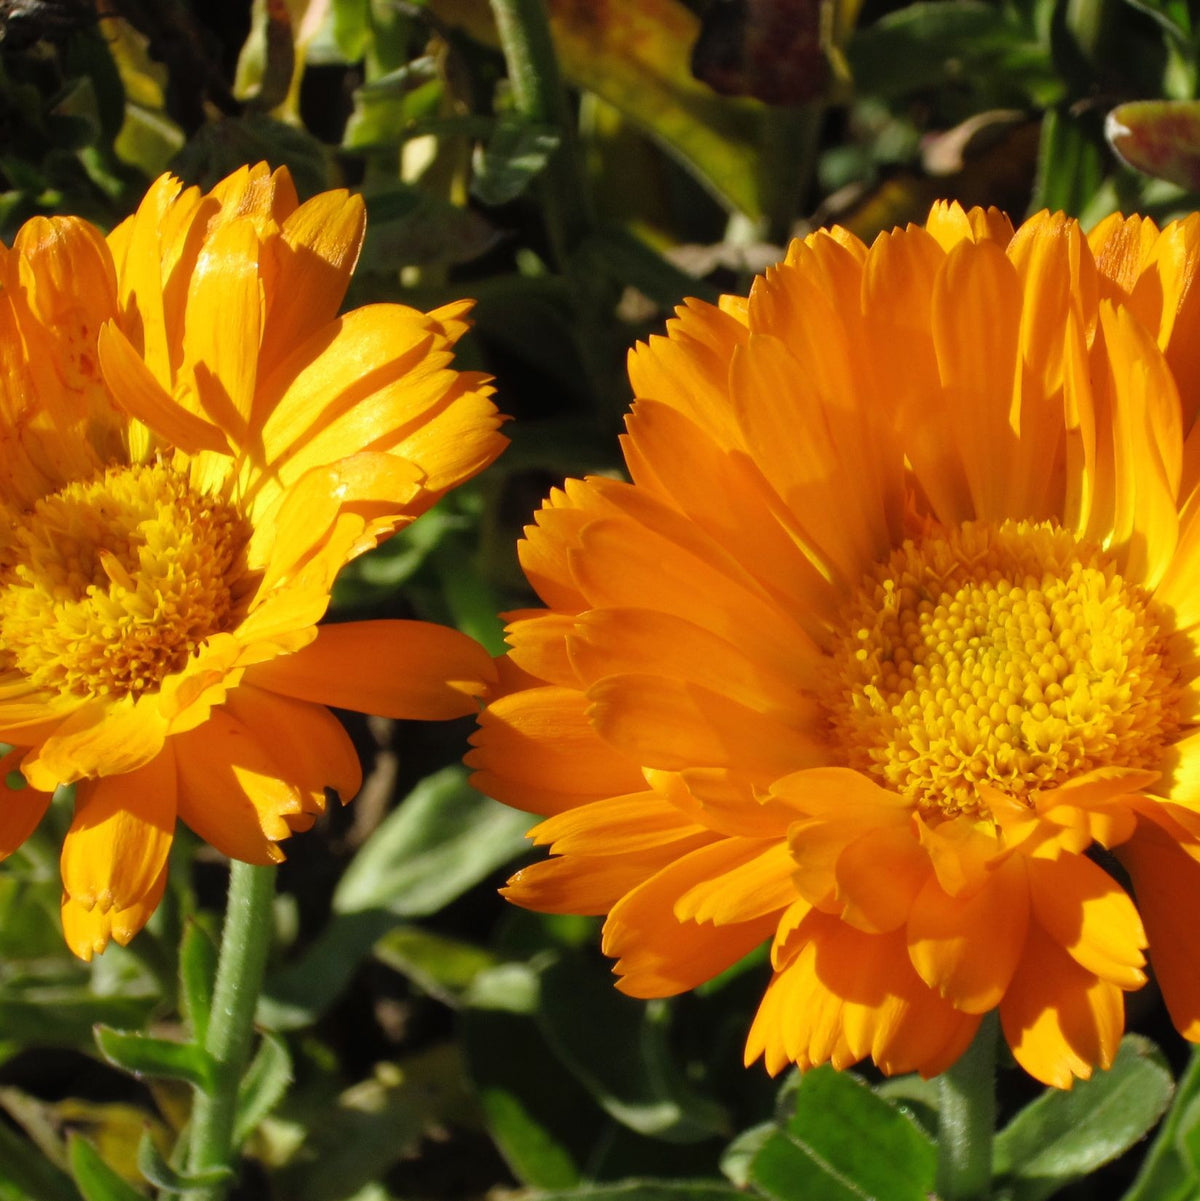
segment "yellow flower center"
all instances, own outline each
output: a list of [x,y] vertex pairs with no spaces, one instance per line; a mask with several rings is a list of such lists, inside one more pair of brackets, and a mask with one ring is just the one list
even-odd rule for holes
[[9,524],[7,543],[0,552],[0,667],[21,670],[35,685],[77,697],[142,695],[183,666],[210,636],[236,625],[250,588],[243,556],[251,529],[236,507],[225,500],[195,492],[186,476],[163,462],[112,468],[89,480],[71,483]]
[[870,773],[920,807],[950,815],[980,809],[977,785],[984,782],[1020,799],[1102,765],[1154,769],[1179,728],[1179,676],[1165,649],[1166,623],[1143,589],[1124,580],[1104,553],[1051,523],[1006,522],[1000,525],[969,523],[905,543],[863,580],[834,648],[835,682],[827,700],[831,738],[852,767]]

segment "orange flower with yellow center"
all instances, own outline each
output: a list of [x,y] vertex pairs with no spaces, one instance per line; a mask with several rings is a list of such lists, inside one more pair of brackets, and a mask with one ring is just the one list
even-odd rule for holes
[[360,766],[348,737],[326,704],[408,719],[469,714],[494,671],[483,649],[456,631],[409,621],[351,622],[318,628],[337,572],[489,463],[505,445],[485,378],[449,367],[468,304],[424,314],[397,304],[377,304],[337,316],[363,238],[364,212],[360,198],[332,191],[300,204],[288,173],[260,167],[237,172],[206,195],[165,175],[153,185],[137,212],[107,238],[78,218],[34,219],[0,255],[0,737],[10,745],[0,817],[0,852],[10,853],[37,825],[57,784],[76,784],[75,814],[62,851],[64,932],[72,949],[84,958],[140,930],[162,895],[176,817],[225,854],[260,865],[282,859],[278,841],[311,825],[330,787],[348,800],[360,785]]
[[626,992],[646,998],[677,993],[709,979],[770,938],[773,972],[747,1041],[747,1062],[848,1065],[869,1055],[884,1071],[935,1074],[953,1063],[993,1008],[1015,1057],[1036,1078],[1061,1087],[1112,1061],[1124,1024],[1123,994],[1144,984],[1147,946],[1175,1025],[1200,1041],[1200,928],[1189,918],[1200,894],[1200,296],[1200,217],[1159,230],[1148,220],[1110,218],[1087,238],[1072,220],[1042,213],[1015,230],[1000,213],[937,205],[926,224],[880,236],[870,248],[840,229],[798,241],[744,298],[689,304],[629,360],[636,400],[623,443],[631,481],[572,480],[548,499],[520,547],[525,573],[547,608],[512,614],[509,654],[469,756],[482,791],[547,818],[532,833],[553,854],[514,876],[506,892],[516,903],[547,911],[607,914],[603,940]]

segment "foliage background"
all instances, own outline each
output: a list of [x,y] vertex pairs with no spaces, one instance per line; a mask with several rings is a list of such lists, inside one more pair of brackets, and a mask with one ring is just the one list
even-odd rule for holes
[[[685,296],[742,290],[791,235],[835,219],[863,237],[923,216],[937,196],[1024,212],[1061,207],[1089,224],[1118,207],[1166,218],[1195,208],[1200,139],[1190,102],[1197,88],[1197,36],[1186,0],[817,0],[545,0],[568,98],[534,114],[513,94],[488,0],[3,0],[0,9],[0,236],[36,213],[74,212],[110,229],[163,169],[208,186],[243,162],[287,163],[303,197],[335,185],[362,190],[369,209],[368,241],[349,301],[399,300],[424,308],[465,295],[477,298],[476,327],[458,362],[495,372],[514,444],[491,471],[343,576],[334,617],[413,616],[455,624],[500,653],[500,612],[530,603],[513,551],[521,526],[563,475],[619,471],[616,435],[629,400],[623,355]],[[819,1072],[775,1082],[741,1066],[741,1045],[766,969],[752,960],[689,997],[646,1005],[615,994],[593,920],[543,917],[506,908],[495,889],[529,853],[521,835],[532,822],[472,793],[459,762],[470,727],[347,719],[369,769],[362,796],[292,843],[280,879],[274,955],[259,1019],[264,1037],[244,1119],[248,1160],[235,1196],[293,1201],[408,1201],[536,1195],[630,1201],[926,1197],[932,1176],[936,1094],[925,1082]],[[180,838],[167,899],[143,936],[85,966],[61,949],[56,855],[70,799],[0,873],[0,1201],[129,1201],[149,1178],[171,1191],[170,1151],[187,1114],[188,1088],[123,1030],[179,1038],[211,954],[227,876],[220,860]],[[1003,1074],[998,1188],[1015,1201],[1051,1196],[1177,1198],[1200,1196],[1200,1087],[1151,987],[1131,998],[1131,1038],[1113,1072],[1070,1094],[1044,1098],[1015,1070]],[[1104,138],[1107,114],[1132,100],[1153,103],[1121,110],[1121,152],[1153,175],[1123,165]],[[1162,1114],[1182,1073],[1175,1107],[1152,1152],[1136,1141]]]

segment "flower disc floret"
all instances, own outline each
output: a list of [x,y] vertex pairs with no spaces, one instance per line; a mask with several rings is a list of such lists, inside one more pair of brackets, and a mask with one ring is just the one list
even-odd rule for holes
[[834,654],[835,684],[828,705],[831,740],[846,753],[847,765],[869,773],[922,808],[950,815],[979,810],[978,784],[987,784],[1017,798],[1058,786],[1099,766],[1154,770],[1179,729],[1179,675],[1167,652],[1163,619],[1144,589],[1125,581],[1105,552],[1051,523],[1008,522],[997,525],[971,522],[905,542],[868,576],[853,601]]
[[37,502],[12,524],[0,585],[0,635],[5,669],[18,668],[34,686],[74,697],[138,697],[181,668],[213,635],[229,630],[237,622],[251,586],[244,559],[251,526],[232,502],[194,490],[186,475],[161,461],[140,465],[112,467],[89,481],[74,482]]

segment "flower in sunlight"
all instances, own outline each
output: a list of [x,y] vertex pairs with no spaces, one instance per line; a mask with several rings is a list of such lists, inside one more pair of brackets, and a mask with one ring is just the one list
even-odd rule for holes
[[84,958],[139,931],[163,894],[176,817],[227,855],[262,865],[283,859],[278,841],[311,825],[330,788],[347,800],[360,786],[360,766],[349,738],[326,704],[400,718],[446,718],[471,713],[493,670],[485,651],[459,632],[413,621],[350,622],[318,628],[339,568],[421,514],[448,490],[485,467],[505,445],[484,377],[451,370],[452,345],[465,329],[465,302],[425,314],[397,304],[375,304],[337,316],[363,238],[362,199],[337,190],[300,204],[287,170],[239,170],[206,195],[166,175],[153,185],[136,213],[106,239],[82,219],[35,218],[0,255],[0,500],[4,517],[0,564],[0,739],[8,743],[0,851],[10,853],[37,825],[56,785],[75,783],[75,812],[62,849],[63,925],[69,946]]
[[524,571],[545,607],[511,615],[508,655],[469,756],[482,791],[545,818],[531,834],[552,856],[517,873],[506,892],[535,910],[606,915],[603,940],[625,992],[644,998],[674,994],[710,979],[768,940],[772,970],[745,1051],[770,1069],[873,1059],[885,1072],[939,1073],[957,1058],[993,1009],[1016,1060],[1038,1080],[1063,1087],[1112,1061],[1124,1026],[1124,993],[1144,985],[1147,949],[1175,1026],[1200,1041],[1200,667],[1200,316],[1200,216],[1158,230],[1149,220],[1111,218],[1086,237],[1073,220],[1041,213],[1015,230],[1001,213],[938,204],[925,225],[881,235],[870,247],[837,229],[803,239],[742,298],[689,304],[629,360],[635,397],[623,445],[631,481],[572,479],[548,498],[520,547]]

